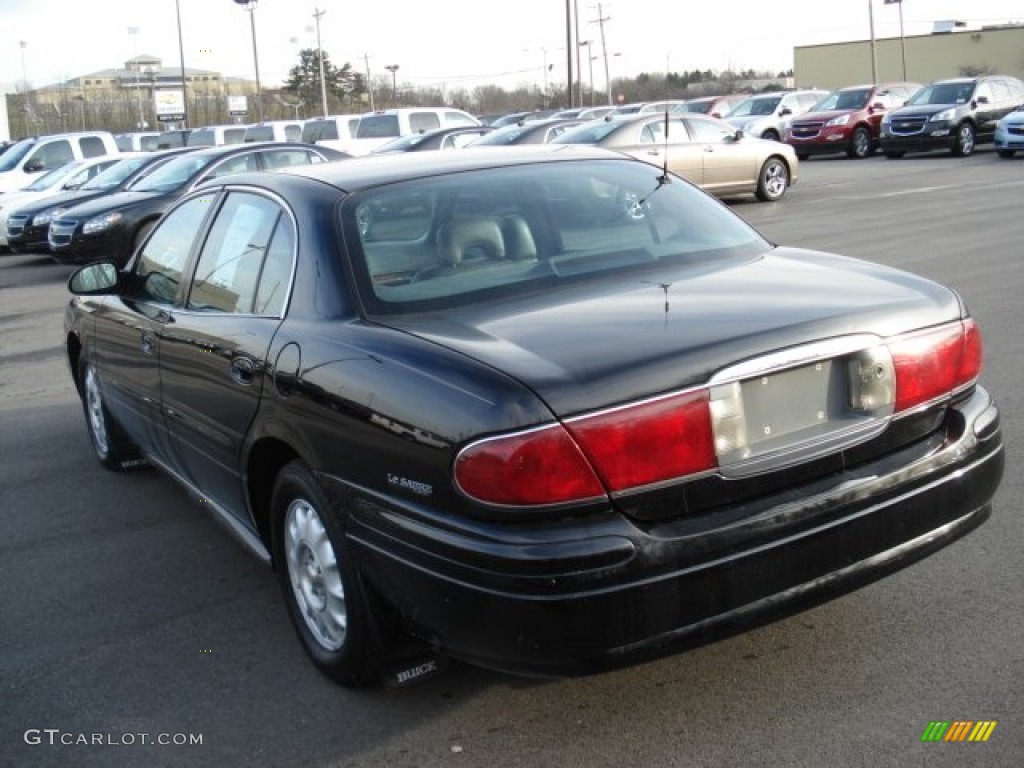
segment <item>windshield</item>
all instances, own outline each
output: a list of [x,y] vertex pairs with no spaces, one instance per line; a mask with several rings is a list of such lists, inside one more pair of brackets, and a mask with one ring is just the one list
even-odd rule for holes
[[152,156],[143,156],[121,160],[100,173],[79,189],[86,190],[104,191],[115,188],[144,165],[153,161]]
[[79,162],[75,162],[44,173],[31,184],[23,188],[28,191],[44,191],[60,184],[78,168],[82,164]]
[[181,188],[186,184],[217,158],[217,155],[202,155],[188,154],[172,159],[142,179],[132,187],[133,191],[152,192],[168,192]]
[[748,116],[763,116],[773,114],[782,98],[781,96],[771,96],[767,97],[753,97],[742,102],[729,112],[729,118]]
[[838,110],[857,110],[862,109],[866,106],[872,92],[870,88],[837,91],[830,94],[818,102],[811,108],[810,112],[818,112]]
[[36,144],[35,139],[25,139],[13,145],[0,156],[0,171],[8,171],[14,169]]
[[908,106],[921,105],[965,104],[971,100],[976,85],[973,81],[954,83],[940,83],[926,86],[915,93],[907,103]]
[[725,259],[754,257],[771,248],[754,230],[712,198],[688,184],[659,182],[660,170],[645,164],[616,159],[578,160],[501,167],[383,185],[352,196],[341,212],[346,233],[358,244],[353,259],[365,305],[375,314],[401,313],[451,307],[524,294],[598,276],[619,279],[641,272],[655,282],[668,270]]
[[490,145],[506,145],[515,144],[523,134],[532,129],[533,126],[529,126],[514,124],[498,128],[470,142],[469,146]]

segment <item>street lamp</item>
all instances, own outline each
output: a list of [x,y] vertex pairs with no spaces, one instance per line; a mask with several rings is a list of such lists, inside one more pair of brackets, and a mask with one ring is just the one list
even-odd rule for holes
[[258,56],[256,39],[255,20],[255,10],[258,4],[258,0],[234,0],[235,3],[245,8],[250,13],[250,18],[256,85],[257,105],[257,110],[258,122],[263,122],[263,113],[262,96],[260,82]]
[[394,64],[392,65],[386,65],[385,69],[391,72],[393,81],[393,106],[397,108],[397,72],[400,65]]

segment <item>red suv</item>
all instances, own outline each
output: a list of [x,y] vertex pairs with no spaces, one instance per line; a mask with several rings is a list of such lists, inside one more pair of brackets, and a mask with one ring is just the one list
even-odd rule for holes
[[800,161],[812,155],[845,152],[849,158],[864,158],[874,153],[879,145],[879,128],[883,115],[889,110],[903,105],[921,85],[914,83],[896,82],[871,85],[851,86],[834,91],[818,103],[809,112],[793,119],[785,138],[785,142],[793,146]]

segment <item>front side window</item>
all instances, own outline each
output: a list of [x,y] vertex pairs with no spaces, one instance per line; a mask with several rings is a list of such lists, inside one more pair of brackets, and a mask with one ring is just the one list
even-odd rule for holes
[[[271,239],[282,213],[280,207],[269,199],[249,193],[236,192],[229,194],[219,212],[200,255],[187,304],[189,309],[226,313],[252,313],[260,276]],[[271,302],[264,299],[264,305]]]
[[66,140],[58,140],[45,143],[28,159],[26,165],[36,162],[41,163],[41,170],[48,170],[60,167],[72,161],[74,157],[70,143]]
[[205,195],[190,200],[175,208],[163,218],[138,254],[131,281],[134,298],[165,304],[174,304],[182,276],[194,241],[215,198]]
[[707,120],[693,118],[685,121],[691,135],[694,141],[716,143],[721,143],[735,136],[734,130],[728,125],[724,126],[718,123]]

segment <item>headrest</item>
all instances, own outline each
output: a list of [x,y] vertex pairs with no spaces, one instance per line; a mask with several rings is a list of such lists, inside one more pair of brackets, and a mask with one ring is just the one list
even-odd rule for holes
[[487,217],[467,217],[453,220],[443,227],[440,233],[438,243],[438,256],[443,265],[456,266],[468,258],[504,259],[506,254],[500,226],[496,219]]

